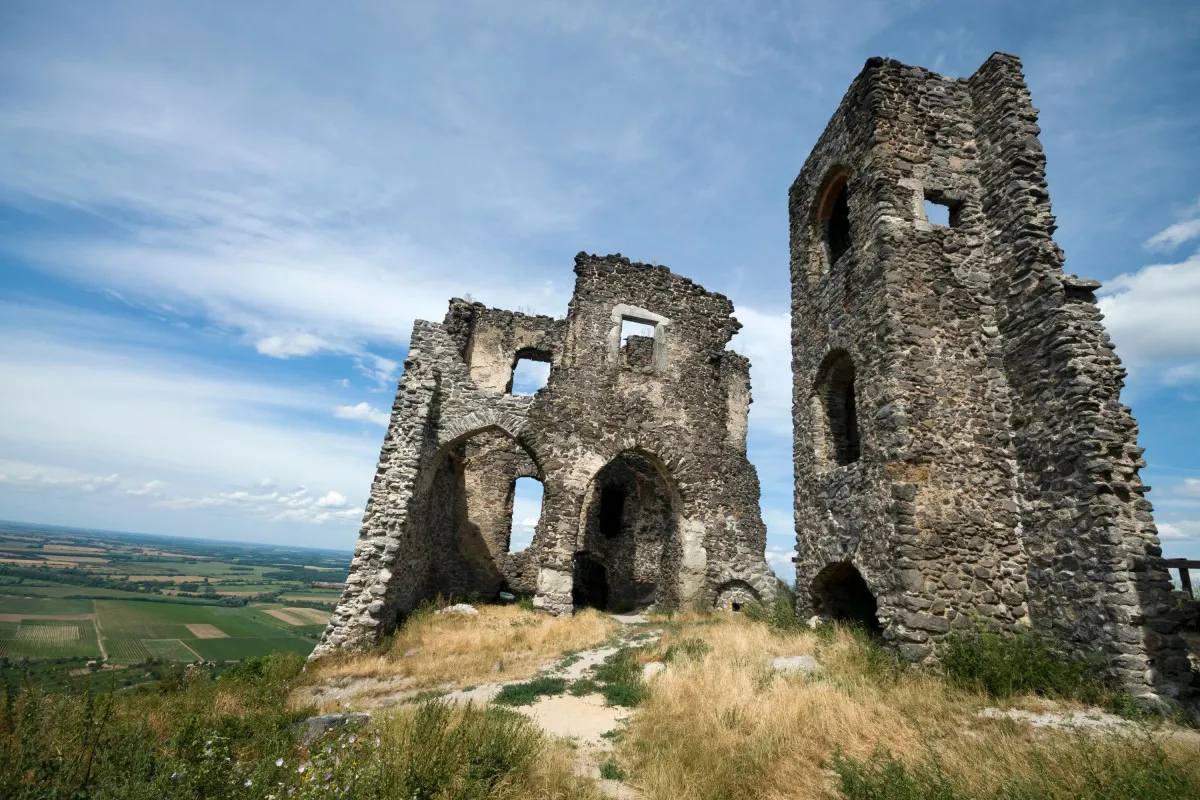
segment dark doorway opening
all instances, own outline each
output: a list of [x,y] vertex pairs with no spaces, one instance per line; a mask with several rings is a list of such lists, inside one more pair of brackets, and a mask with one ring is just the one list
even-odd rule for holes
[[600,494],[598,517],[598,526],[601,534],[608,539],[612,539],[620,535],[622,529],[624,509],[626,497],[620,486],[611,484],[604,487]]
[[587,553],[578,553],[574,556],[572,601],[575,608],[592,608],[607,610],[609,603],[609,590],[607,570],[604,565]]
[[859,572],[851,563],[843,562],[828,566],[820,572],[812,584],[811,589],[814,607],[818,615],[837,621],[858,625],[871,634],[882,635],[882,627],[877,616],[877,601]]

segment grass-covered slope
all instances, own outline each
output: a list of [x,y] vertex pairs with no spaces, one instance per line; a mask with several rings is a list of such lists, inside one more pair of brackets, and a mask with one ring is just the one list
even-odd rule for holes
[[[1122,698],[1095,680],[1085,663],[1064,663],[1048,641],[963,636],[944,676],[902,666],[862,635],[841,628],[798,629],[785,614],[761,610],[753,616],[690,613],[654,617],[640,629],[663,631],[658,641],[593,612],[557,620],[508,606],[482,609],[478,616],[417,614],[395,637],[374,652],[330,659],[304,672],[298,655],[250,660],[214,679],[204,669],[180,670],[168,681],[127,691],[45,695],[32,686],[8,688],[0,708],[0,797],[211,798],[359,797],[364,798],[602,798],[600,781],[576,775],[584,749],[548,735],[534,722],[538,705],[588,693],[630,717],[604,736],[612,745],[595,774],[621,782],[628,796],[672,800],[718,798],[1171,798],[1200,797],[1200,736],[1168,720],[1105,717],[1107,728],[1070,730],[1031,726],[1021,715],[1036,712],[1056,721],[1085,701],[1123,710]],[[441,699],[373,704],[370,720],[305,743],[293,723],[319,710],[322,687],[358,681],[384,687],[393,679],[406,695],[508,681],[516,687],[494,696],[503,704],[454,704]],[[606,644],[611,650],[586,675],[568,680],[538,672],[550,662],[568,663]],[[772,657],[813,654],[821,667],[808,675],[782,675],[771,668]],[[643,682],[642,666],[663,661],[666,671]]]

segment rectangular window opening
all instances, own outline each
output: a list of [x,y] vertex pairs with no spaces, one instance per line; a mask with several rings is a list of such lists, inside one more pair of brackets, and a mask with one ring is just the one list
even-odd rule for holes
[[951,228],[958,227],[960,206],[958,202],[951,201],[938,196],[932,196],[926,195],[924,202],[924,208],[927,221],[934,225]]
[[510,388],[510,393],[514,395],[532,395],[547,385],[551,366],[549,362],[526,358],[519,358],[514,365]]
[[523,477],[516,479],[514,486],[509,552],[520,552],[528,548],[532,543],[541,514],[544,486],[537,478]]
[[653,370],[654,365],[655,331],[655,325],[631,319],[623,319],[621,329],[621,343],[620,352],[622,364],[631,369],[649,372]]
[[655,326],[652,324],[640,322],[630,319],[622,319],[621,338],[621,346],[625,347],[630,336],[636,336],[653,338]]

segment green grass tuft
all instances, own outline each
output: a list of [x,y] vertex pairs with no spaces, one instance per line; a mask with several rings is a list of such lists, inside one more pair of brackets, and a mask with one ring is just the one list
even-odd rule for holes
[[600,775],[603,780],[610,780],[623,781],[626,777],[626,773],[611,756],[600,765]]
[[951,633],[941,653],[942,670],[948,679],[960,686],[984,691],[997,698],[1005,698],[1017,694],[1032,693],[1054,699],[1073,699],[1088,703],[1100,703],[1110,699],[1111,692],[1100,677],[1100,664],[1096,659],[1068,656],[1054,640],[1036,631],[1028,630],[1015,633],[993,633],[982,629]]
[[501,705],[519,706],[533,704],[539,697],[558,695],[566,692],[567,684],[566,679],[549,677],[540,677],[531,681],[505,685],[492,702]]

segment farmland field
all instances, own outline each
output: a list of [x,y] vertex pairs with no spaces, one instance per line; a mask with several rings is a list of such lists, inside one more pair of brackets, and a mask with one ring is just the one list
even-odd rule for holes
[[44,659],[63,659],[63,675],[92,658],[117,666],[160,662],[229,661],[280,651],[307,654],[315,644],[341,591],[311,588],[312,581],[341,581],[345,576],[351,553],[119,534],[0,522],[0,667]]
[[93,623],[89,620],[50,620],[24,619],[20,623],[0,622],[0,655],[9,658],[39,658],[98,657],[100,652]]

